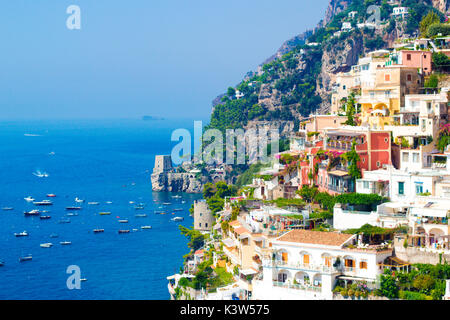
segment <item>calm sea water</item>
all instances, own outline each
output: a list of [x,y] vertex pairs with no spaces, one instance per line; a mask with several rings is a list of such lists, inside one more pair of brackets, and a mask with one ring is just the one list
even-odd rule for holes
[[[0,207],[14,207],[12,211],[0,211],[0,259],[6,263],[0,270],[0,299],[169,299],[166,277],[178,271],[182,263],[182,256],[188,252],[186,238],[179,233],[178,222],[169,221],[175,216],[182,216],[186,219],[180,224],[191,226],[193,221],[188,212],[192,202],[201,195],[180,194],[184,200],[172,198],[172,193],[152,193],[150,175],[153,167],[155,154],[169,154],[174,143],[169,140],[172,130],[180,127],[191,129],[192,121],[87,120],[82,121],[30,121],[0,122]],[[49,192],[57,195],[52,199],[55,205],[41,209],[50,211],[51,220],[41,220],[37,217],[25,217],[23,211],[36,208],[33,204],[29,204],[22,198],[31,196],[37,200],[47,199]],[[69,290],[66,285],[67,275],[66,270],[69,265],[78,265],[81,270],[81,277],[88,280],[81,283],[81,290]],[[78,205],[74,202],[75,197],[85,200],[77,216],[68,217],[64,207]],[[48,172],[49,178],[39,178],[31,174],[37,170]],[[145,210],[136,210],[130,201],[146,203]],[[29,233],[28,237],[16,238],[13,233],[25,231]],[[19,257],[32,254],[32,261],[19,262]],[[118,234],[118,229],[139,229],[128,234]],[[40,243],[53,242],[52,248],[41,248]],[[103,228],[106,232],[95,234],[91,231],[96,228]],[[111,211],[111,216],[99,216],[101,211]],[[152,225],[152,230],[141,230],[142,225]],[[155,210],[165,210],[167,215],[154,214]],[[71,241],[72,245],[62,246],[59,241]],[[129,219],[129,224],[119,223],[118,219]],[[184,211],[172,213],[174,208],[182,208]],[[71,223],[59,223],[60,219],[68,219]],[[59,238],[49,238],[52,233],[58,234]],[[148,217],[134,217],[144,212]],[[101,205],[87,205],[95,201]],[[23,134],[35,134],[40,136],[27,136]],[[169,201],[172,205],[162,205]]]

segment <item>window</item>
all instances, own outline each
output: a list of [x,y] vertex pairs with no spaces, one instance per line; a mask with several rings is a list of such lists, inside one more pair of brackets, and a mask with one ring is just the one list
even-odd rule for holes
[[205,228],[209,227],[208,226],[208,223],[205,223]]
[[412,156],[412,162],[414,163],[418,163],[419,161],[419,153],[413,153]]
[[303,264],[305,265],[309,265],[310,259],[310,258],[308,254],[304,254],[303,257]]
[[407,54],[407,61],[411,61],[411,54]]
[[201,223],[199,223],[199,227],[201,227]]
[[386,82],[390,81],[390,74],[385,74],[385,80]]
[[369,182],[367,181],[363,181],[363,188],[365,189],[369,189]]
[[367,261],[360,261],[359,268],[362,269],[367,269]]
[[324,262],[325,266],[330,267],[331,267],[332,263],[332,258],[330,256],[326,256],[324,259]]
[[421,183],[416,183],[415,188],[416,194],[420,194],[423,193],[423,184]]
[[404,182],[398,182],[398,194],[400,195],[404,195]]
[[409,153],[407,152],[403,152],[402,155],[402,162],[409,162]]
[[380,161],[377,161],[376,163],[377,167],[380,167],[381,165]]
[[355,261],[352,259],[346,259],[344,260],[345,264],[345,267],[352,268],[355,266]]
[[409,74],[407,76],[407,81],[412,81],[412,76],[413,75]]

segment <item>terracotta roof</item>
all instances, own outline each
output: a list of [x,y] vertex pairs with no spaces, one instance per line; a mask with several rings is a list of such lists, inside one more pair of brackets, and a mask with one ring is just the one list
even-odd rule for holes
[[294,242],[298,243],[311,244],[325,245],[334,246],[341,246],[352,237],[355,236],[350,234],[342,234],[334,232],[330,232],[314,231],[297,229],[289,232],[277,239],[279,241]]
[[201,250],[194,251],[196,252],[193,254],[198,255],[203,255],[204,251],[202,248]]
[[333,170],[335,171],[330,171],[328,174],[334,175],[342,177],[343,176],[347,176],[350,174],[346,171],[338,170]]
[[233,231],[240,235],[244,233],[250,233],[247,229],[243,227],[238,227],[240,228],[237,228]]
[[230,221],[229,226],[236,227],[234,226],[239,226],[240,224],[238,220],[235,220],[231,222]]

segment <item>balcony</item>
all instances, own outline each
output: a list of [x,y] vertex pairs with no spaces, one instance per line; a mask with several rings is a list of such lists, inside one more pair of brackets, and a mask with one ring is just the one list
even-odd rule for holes
[[329,267],[325,265],[305,264],[297,262],[288,262],[280,260],[264,260],[263,262],[263,266],[266,267],[278,267],[278,268],[282,267],[299,270],[308,271],[316,271],[324,273],[336,273],[340,272],[337,268],[333,267],[334,266]]
[[320,286],[316,286],[299,284],[293,284],[285,282],[273,281],[273,286],[278,287],[280,287],[290,289],[300,290],[317,292],[321,292],[321,288]]

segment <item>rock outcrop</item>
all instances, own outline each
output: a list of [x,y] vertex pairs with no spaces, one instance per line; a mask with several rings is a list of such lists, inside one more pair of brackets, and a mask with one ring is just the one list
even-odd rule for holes
[[163,172],[161,173],[153,173],[151,176],[152,190],[155,191],[160,192],[164,191],[169,192],[178,192],[197,193],[201,193],[203,189],[204,184],[201,179],[197,179],[195,175],[190,173]]

